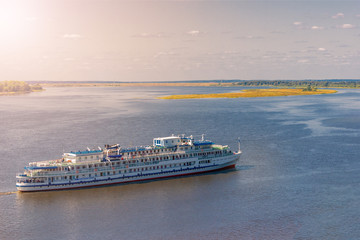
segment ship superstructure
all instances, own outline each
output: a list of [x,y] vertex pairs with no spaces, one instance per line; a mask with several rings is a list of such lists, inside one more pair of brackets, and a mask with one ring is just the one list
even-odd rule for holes
[[154,138],[152,146],[124,148],[118,144],[114,145],[105,145],[104,149],[87,149],[87,151],[81,151],[64,153],[61,159],[36,162],[29,163],[25,168],[24,173],[18,174],[16,184],[18,190],[23,192],[30,191],[41,191],[78,188],[112,184],[131,182],[193,174],[234,167],[240,157],[241,151],[234,152],[227,146],[221,145],[217,145],[210,141],[202,139],[196,142],[192,136],[188,137],[171,135],[173,136],[166,137]]

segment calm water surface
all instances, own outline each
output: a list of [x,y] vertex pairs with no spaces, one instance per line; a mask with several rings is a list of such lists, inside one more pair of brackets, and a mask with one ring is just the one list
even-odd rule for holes
[[[337,94],[313,96],[299,96],[267,98],[161,100],[154,98],[161,95],[237,91],[237,88],[181,88],[160,87],[156,88],[50,88],[43,92],[0,98],[0,239],[40,240],[45,239],[360,239],[360,90],[340,90]],[[205,133],[207,138],[221,144],[226,144],[237,150],[236,138],[241,136],[243,156],[236,170],[158,181],[79,190],[22,194],[18,193],[3,194],[15,191],[15,176],[28,162],[58,158],[63,152],[116,143],[126,146],[145,145],[151,144],[153,137],[167,136],[173,133],[199,135]]]

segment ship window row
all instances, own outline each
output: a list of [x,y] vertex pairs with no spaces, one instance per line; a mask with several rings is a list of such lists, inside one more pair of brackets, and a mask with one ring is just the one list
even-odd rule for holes
[[[93,177],[98,177],[114,175],[118,174],[133,173],[138,172],[140,173],[145,171],[158,170],[171,168],[180,167],[191,166],[195,165],[195,161],[191,161],[193,162],[188,162],[175,164],[171,164],[158,166],[148,167],[129,169],[116,171],[112,171],[96,172],[94,173],[77,175],[52,177],[50,180],[52,181],[67,180],[75,180],[80,178]],[[26,181],[31,182],[36,181],[31,179]],[[19,182],[25,182],[25,180],[19,180]],[[44,183],[44,179],[40,181]]]
[[[172,160],[184,158],[200,156],[206,156],[210,154],[214,154],[218,155],[223,153],[223,151],[216,151],[212,152],[207,152],[188,154],[173,155],[171,156],[157,157],[144,159],[140,159],[140,163],[141,161],[142,163],[151,162],[165,160]],[[76,167],[76,170],[90,168],[95,167],[93,168],[108,166],[114,166],[118,165],[118,167],[121,163],[125,165],[133,163],[134,164],[138,162],[139,162],[139,160],[128,160],[130,161],[125,161],[119,162],[119,161],[111,163],[107,163],[93,164],[79,166],[73,167],[69,166],[63,167],[59,167],[56,169],[48,169],[45,171],[57,171],[68,170],[68,171],[72,170]]]
[[[79,160],[83,160],[84,158],[84,160],[91,159],[98,159],[101,157],[98,155],[96,156],[88,156],[78,157]],[[68,156],[67,158],[69,158]]]
[[192,157],[199,155],[195,153],[196,154],[184,154],[168,156],[160,157],[149,158],[137,160],[133,160],[118,162],[120,161],[116,162],[103,164],[97,164],[91,165],[93,164],[78,166],[76,166],[77,171],[78,170],[82,168],[84,169],[86,168],[110,166],[120,165],[121,163],[126,164],[141,162],[150,162],[162,160],[167,160],[172,159],[172,160],[176,159]]
[[204,164],[212,162],[209,160],[203,160],[198,162],[200,163],[198,164]]
[[22,179],[17,179],[17,181],[15,182],[20,183],[44,183],[45,181],[45,179],[43,178],[28,178],[24,179],[24,178]]
[[[153,154],[164,152],[168,152],[172,150],[167,148],[163,148],[161,149],[147,150],[143,151],[129,152],[124,153],[124,155],[128,156],[137,155]],[[113,151],[110,153],[117,153],[117,151]]]

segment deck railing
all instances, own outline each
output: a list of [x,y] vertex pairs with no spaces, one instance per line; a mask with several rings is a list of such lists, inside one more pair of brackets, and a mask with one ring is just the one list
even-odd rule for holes
[[[32,171],[27,174],[20,174],[17,176],[26,177],[24,176],[39,177],[44,176],[48,177],[70,175],[84,174],[100,172],[109,171],[117,171],[127,169],[127,168],[138,167],[153,165],[158,165],[161,161],[161,163],[169,161],[178,161],[175,163],[181,163],[187,161],[190,159],[196,159],[200,160],[230,155],[232,153],[229,151],[222,151],[217,154],[205,154],[214,149],[207,149],[200,153],[204,154],[190,157],[181,157],[180,155],[186,154],[187,155],[192,154],[187,151],[181,151],[184,153],[176,152],[170,155],[168,154],[170,153],[149,154],[148,157],[161,156],[165,155],[170,157],[169,159],[155,160],[151,160],[143,155],[136,156],[135,158],[130,157],[127,159],[124,158],[123,161],[129,161],[136,160],[136,163],[126,163],[122,162],[118,165],[119,164],[114,165],[109,162],[109,166],[100,166],[94,167],[93,164],[98,164],[101,162],[89,162],[86,168],[75,169],[80,165],[84,166],[85,162],[79,163],[70,163],[57,164],[54,166],[63,167],[69,167],[74,168],[68,171],[64,169],[60,171],[52,171],[36,170]],[[139,159],[150,160],[146,162],[140,162]]]

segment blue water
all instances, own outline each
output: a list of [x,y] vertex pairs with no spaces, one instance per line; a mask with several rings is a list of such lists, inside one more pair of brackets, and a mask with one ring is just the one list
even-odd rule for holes
[[[132,88],[50,88],[43,92],[14,96],[0,97],[0,239],[213,239],[360,239],[360,90],[338,89],[338,93],[329,95],[276,97],[268,98],[161,100],[155,98],[161,95],[239,91],[239,88],[195,87],[182,87]],[[28,162],[58,158],[63,152],[116,143],[126,146],[145,145],[151,144],[153,137],[167,136],[173,133],[199,136],[205,132],[206,138],[220,144],[228,144],[232,149],[237,150],[236,138],[241,137],[242,158],[236,170],[136,184],[68,191],[20,194],[15,192],[15,176]]]

